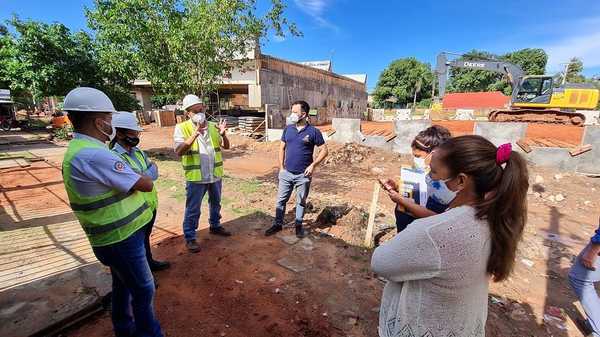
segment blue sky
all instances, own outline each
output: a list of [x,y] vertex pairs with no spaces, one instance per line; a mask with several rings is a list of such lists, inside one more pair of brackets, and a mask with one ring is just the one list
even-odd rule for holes
[[[332,59],[335,73],[368,73],[368,88],[373,89],[381,72],[393,59],[413,56],[422,61],[433,63],[438,52],[442,51],[463,52],[473,49],[482,49],[497,53],[503,53],[529,47],[544,48],[549,55],[548,71],[553,73],[562,68],[561,64],[576,55],[584,61],[586,76],[600,74],[600,0],[560,0],[444,1],[422,0],[407,1],[397,0],[287,0],[287,16],[298,25],[304,36],[300,38],[290,37],[279,39],[272,36],[263,45],[263,53],[295,61]],[[0,20],[5,21],[15,12],[21,17],[48,22],[59,21],[74,30],[87,29],[83,8],[92,4],[92,0],[0,0]],[[259,0],[259,9],[268,4],[268,0]]]

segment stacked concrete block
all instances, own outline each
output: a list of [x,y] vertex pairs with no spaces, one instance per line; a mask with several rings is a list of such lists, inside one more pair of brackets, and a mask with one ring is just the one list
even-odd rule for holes
[[413,140],[419,132],[431,126],[431,120],[395,120],[394,125],[396,137],[393,144],[392,148],[394,152],[402,154],[412,154],[411,144]]
[[474,110],[470,109],[457,109],[456,112],[455,119],[458,120],[474,120]]
[[487,122],[475,122],[474,134],[483,136],[489,140],[497,146],[507,143],[512,143],[514,150],[519,148],[516,144],[517,141],[525,138],[527,127],[527,123],[509,123]]
[[397,109],[396,112],[394,120],[398,120],[402,121],[411,120],[412,118],[412,113],[411,109]]
[[336,142],[343,143],[351,143],[349,142],[362,143],[365,138],[361,131],[361,120],[359,119],[337,118],[333,118],[332,123],[333,128],[335,132],[330,139]]
[[383,121],[385,120],[385,116],[384,109],[372,109],[372,117],[373,121]]

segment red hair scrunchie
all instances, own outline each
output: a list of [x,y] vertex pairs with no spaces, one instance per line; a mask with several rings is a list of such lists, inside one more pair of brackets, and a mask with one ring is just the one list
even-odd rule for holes
[[501,144],[497,149],[496,158],[496,163],[499,165],[505,164],[510,158],[511,153],[512,151],[512,147],[511,143]]

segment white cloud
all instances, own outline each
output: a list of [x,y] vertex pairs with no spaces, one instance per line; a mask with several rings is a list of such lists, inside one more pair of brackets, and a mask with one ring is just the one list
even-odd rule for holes
[[319,26],[331,29],[337,32],[341,29],[335,25],[324,18],[324,14],[325,10],[330,4],[332,0],[294,0],[295,4],[304,12],[310,16],[316,21]]
[[595,67],[600,66],[600,31],[579,36],[571,37],[559,41],[555,44],[543,47],[549,55],[549,58],[547,67],[549,71],[554,71],[562,69],[561,63],[567,63],[572,57],[576,57],[582,60],[585,67]]
[[276,35],[274,35],[273,40],[276,42],[280,43],[285,41],[286,40],[285,37]]

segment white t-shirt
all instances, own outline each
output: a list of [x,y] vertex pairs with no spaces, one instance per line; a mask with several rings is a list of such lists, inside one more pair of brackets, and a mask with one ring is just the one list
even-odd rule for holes
[[434,216],[415,220],[403,231],[374,251],[372,258],[372,268],[374,272],[388,280],[383,292],[379,323],[379,336],[384,337],[409,336],[429,336],[484,337],[487,314],[489,277],[487,273],[487,263],[491,250],[491,239],[488,222],[475,218],[475,209],[469,206],[462,206]]

